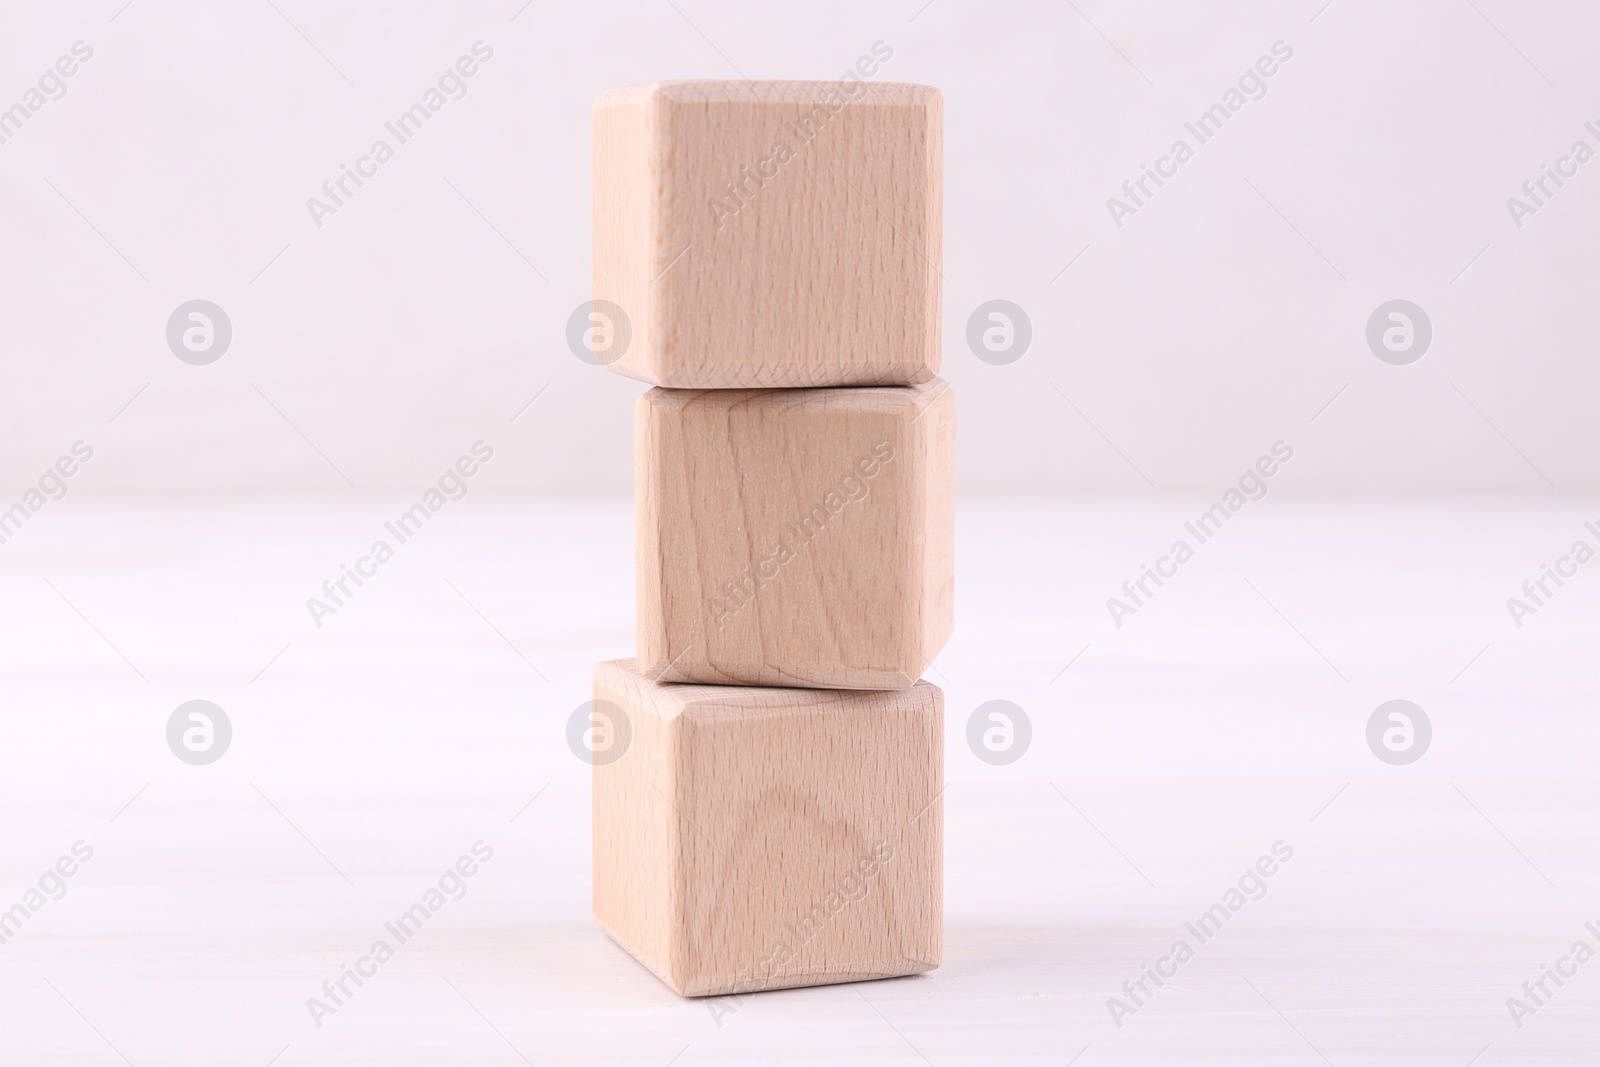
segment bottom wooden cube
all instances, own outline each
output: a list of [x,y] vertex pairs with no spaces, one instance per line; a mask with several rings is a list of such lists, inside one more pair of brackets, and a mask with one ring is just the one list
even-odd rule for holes
[[841,691],[654,683],[640,674],[631,659],[599,664],[593,681],[597,708],[611,717],[612,746],[593,766],[594,913],[609,935],[682,996],[707,996],[907,975],[937,968],[942,950],[942,690],[926,682],[898,691]]

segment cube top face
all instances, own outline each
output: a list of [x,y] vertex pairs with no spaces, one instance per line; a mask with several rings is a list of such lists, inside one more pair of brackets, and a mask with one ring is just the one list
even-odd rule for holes
[[954,397],[945,382],[915,387],[799,390],[653,390],[641,397],[636,412],[638,661],[647,674],[662,681],[846,689],[905,689],[915,684],[948,637],[952,621]]
[[942,949],[942,692],[927,683],[895,692],[854,692],[667,685],[648,681],[629,660],[597,666],[594,695],[621,708],[630,719],[632,742],[619,760],[594,766],[595,913],[612,936],[683,996],[715,995],[917,973],[937,967]]
[[942,184],[942,96],[932,87],[888,83],[695,81],[636,86],[605,93],[594,104],[594,298],[618,305],[627,317],[632,337],[606,367],[631,377],[671,388],[755,388],[914,384],[930,381],[939,371]]

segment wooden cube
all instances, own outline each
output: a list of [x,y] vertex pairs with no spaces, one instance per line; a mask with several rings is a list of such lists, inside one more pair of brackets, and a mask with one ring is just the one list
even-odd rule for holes
[[679,388],[802,387],[923,383],[939,373],[943,99],[937,89],[917,85],[857,82],[685,81],[620,88],[601,95],[593,108],[593,296],[622,308],[632,336],[605,365],[612,370],[659,386]]
[[663,681],[852,689],[902,689],[914,685],[947,639],[952,625],[954,396],[943,381],[922,386],[803,390],[650,390],[636,406],[637,661],[650,677]]
[[619,757],[593,767],[594,912],[607,933],[682,996],[703,996],[907,975],[938,967],[942,949],[942,691],[929,683],[893,692],[855,692],[662,684],[646,679],[629,659],[599,664],[594,675],[594,696],[627,716],[629,742]]

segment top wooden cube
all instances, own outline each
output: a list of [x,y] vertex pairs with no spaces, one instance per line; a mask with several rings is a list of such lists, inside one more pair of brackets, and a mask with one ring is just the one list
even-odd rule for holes
[[891,83],[772,81],[686,81],[609,90],[594,103],[594,299],[613,303],[626,317],[627,330],[612,322],[613,350],[596,355],[612,371],[669,388],[754,388],[921,384],[939,372],[942,180],[942,97],[935,87]]

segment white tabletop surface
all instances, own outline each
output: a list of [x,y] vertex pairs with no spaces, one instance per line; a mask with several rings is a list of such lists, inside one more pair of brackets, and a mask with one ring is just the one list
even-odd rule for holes
[[[1600,950],[1600,834],[1600,562],[1581,570],[1518,629],[1505,602],[1600,519],[1600,501],[1555,499],[1254,501],[1118,629],[1104,603],[1171,543],[1205,500],[960,501],[956,634],[929,677],[947,690],[945,965],[927,976],[708,1001],[681,1000],[599,933],[590,916],[587,773],[562,736],[596,661],[631,652],[631,516],[627,501],[468,499],[448,506],[319,630],[304,603],[406,506],[404,500],[51,503],[0,550],[1,909],[12,906],[79,840],[94,853],[0,950],[0,1064],[145,1065],[899,1063],[1591,1064],[1600,1059],[1600,960],[1590,961],[1517,1025],[1506,1003],[1581,939]],[[495,850],[467,888],[319,1027],[306,1004],[478,840]],[[1107,1004],[1278,841],[1294,851],[1253,899],[1119,1027]],[[178,704],[200,697],[224,707],[235,734],[220,761],[190,767],[167,750],[165,724]],[[1026,708],[1035,737],[1019,762],[989,767],[966,748],[966,717],[994,697]],[[1379,703],[1415,700],[1434,726],[1430,750],[1413,765],[1389,766],[1367,749],[1366,722]]]

